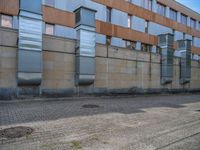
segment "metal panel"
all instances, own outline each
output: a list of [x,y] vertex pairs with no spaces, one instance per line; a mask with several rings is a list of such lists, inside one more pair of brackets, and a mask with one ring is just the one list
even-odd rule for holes
[[79,41],[79,54],[82,56],[87,56],[94,57],[95,55],[96,39],[96,33],[92,31],[81,29],[79,31],[78,29]]
[[41,14],[42,14],[42,9],[41,8],[42,4],[42,0],[20,0],[20,10],[22,10],[34,13]]
[[20,12],[19,23],[19,31],[18,38],[19,36],[18,45],[18,85],[38,85],[41,83],[42,73],[42,20],[42,16],[37,14],[32,13],[21,10]]
[[76,56],[77,64],[77,72],[78,74],[93,75],[95,74],[95,59],[92,57],[86,57]]
[[30,50],[41,51],[42,49],[42,22],[41,20],[33,19],[26,17],[19,16],[19,49]]
[[178,41],[178,52],[179,50],[181,54],[180,67],[180,84],[184,84],[190,82],[191,74],[191,41],[189,40],[182,40]]
[[163,34],[158,36],[158,44],[161,48],[162,49],[161,54],[161,84],[165,84],[170,83],[172,82],[173,74],[173,47],[172,49],[173,45],[173,35],[171,34]]
[[41,81],[42,75],[41,73],[30,73],[18,72],[18,85],[40,85]]
[[75,10],[76,16],[76,25],[77,35],[76,54],[76,84],[79,85],[89,85],[93,83],[95,78],[95,55],[96,45],[95,18],[95,10],[93,10],[83,7],[78,8],[80,9]]
[[18,71],[20,72],[24,72],[28,73],[35,72],[41,73],[42,69],[42,54],[41,52],[33,51],[19,50],[18,55]]
[[83,25],[87,26],[96,27],[96,25],[95,14],[96,10],[93,10],[89,8],[83,7],[81,7],[76,10],[75,11],[76,16],[75,23],[76,21],[76,26]]

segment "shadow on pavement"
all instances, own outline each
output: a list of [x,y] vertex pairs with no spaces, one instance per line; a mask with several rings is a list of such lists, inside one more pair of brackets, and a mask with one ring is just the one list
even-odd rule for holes
[[[81,100],[67,101],[62,100],[57,101],[55,98],[55,101],[37,101],[5,103],[0,103],[0,125],[10,125],[18,123],[24,123],[40,121],[44,121],[53,120],[72,117],[81,116],[86,116],[98,114],[115,113],[129,114],[136,113],[146,113],[142,109],[161,107],[167,107],[177,109],[184,107],[183,104],[191,103],[200,102],[200,95],[171,95],[167,96],[154,96],[127,98],[97,98],[85,100]],[[91,105],[96,106],[93,108],[86,108],[82,105],[90,106]]]

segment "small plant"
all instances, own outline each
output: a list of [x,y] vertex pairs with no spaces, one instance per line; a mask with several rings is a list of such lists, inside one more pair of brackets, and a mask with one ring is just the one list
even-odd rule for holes
[[81,149],[82,148],[81,143],[80,141],[72,141],[71,144],[72,142],[72,146],[70,147],[77,149]]

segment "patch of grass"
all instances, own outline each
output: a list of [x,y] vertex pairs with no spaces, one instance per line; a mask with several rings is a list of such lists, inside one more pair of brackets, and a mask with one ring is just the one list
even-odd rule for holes
[[81,149],[82,148],[81,143],[80,141],[73,141],[71,142],[72,146],[71,147],[75,149]]

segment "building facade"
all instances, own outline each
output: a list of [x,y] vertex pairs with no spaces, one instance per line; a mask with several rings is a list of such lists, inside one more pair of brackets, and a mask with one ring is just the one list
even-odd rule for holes
[[0,0],[0,99],[8,99],[22,95],[34,95],[63,96],[81,94],[98,94],[121,93],[172,92],[193,91],[200,91],[200,15],[183,5],[173,0],[64,0]]

